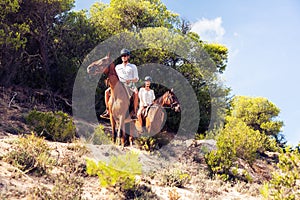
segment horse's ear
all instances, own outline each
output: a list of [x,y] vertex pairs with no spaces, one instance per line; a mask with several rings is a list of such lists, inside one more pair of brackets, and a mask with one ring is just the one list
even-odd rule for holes
[[110,52],[108,52],[106,56],[109,58],[110,58]]

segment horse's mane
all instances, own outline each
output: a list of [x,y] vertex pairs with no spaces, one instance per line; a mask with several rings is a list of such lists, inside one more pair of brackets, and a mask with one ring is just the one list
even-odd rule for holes
[[154,103],[157,104],[162,104],[164,94],[154,100]]

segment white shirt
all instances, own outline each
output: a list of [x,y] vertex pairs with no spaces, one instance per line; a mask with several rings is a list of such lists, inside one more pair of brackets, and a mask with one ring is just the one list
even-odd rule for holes
[[131,80],[137,78],[137,80],[139,79],[138,75],[138,71],[136,65],[129,63],[128,62],[126,66],[122,63],[123,64],[118,64],[115,68],[115,69],[120,81],[124,83],[127,81],[125,80]]
[[146,89],[142,87],[143,88],[140,88],[139,92],[140,106],[148,106],[152,104],[155,99],[155,95],[153,90],[152,89],[148,90],[146,90]]

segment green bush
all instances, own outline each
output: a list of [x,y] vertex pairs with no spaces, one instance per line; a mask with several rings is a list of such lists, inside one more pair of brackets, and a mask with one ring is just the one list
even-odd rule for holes
[[13,150],[4,156],[4,160],[12,165],[17,167],[21,170],[25,172],[33,172],[38,175],[42,175],[46,173],[49,168],[51,168],[54,162],[53,158],[51,157],[50,150],[44,139],[38,138],[32,134],[23,138],[19,138],[13,146]]
[[300,154],[298,151],[294,151],[289,147],[285,148],[285,153],[282,152],[279,157],[279,163],[277,164],[278,170],[274,171],[272,175],[272,179],[268,182],[266,182],[261,190],[261,193],[265,199],[284,200],[293,200],[300,199]]
[[140,137],[136,139],[136,142],[140,149],[147,151],[153,151],[158,149],[158,143],[157,139],[156,139],[153,137],[148,137],[142,136],[144,137]]
[[263,150],[263,146],[264,136],[258,131],[252,129],[239,119],[228,118],[228,122],[223,130],[221,130],[219,135],[217,138],[217,150],[214,150],[207,154],[205,157],[210,170],[211,170],[212,174],[221,174],[222,178],[226,180],[233,174],[229,171],[234,165],[238,158],[243,159],[251,165],[257,156],[257,152]]
[[92,138],[92,143],[96,145],[108,144],[112,144],[112,142],[111,137],[104,132],[104,126],[100,124],[95,128],[94,134]]
[[68,116],[69,115],[60,111],[54,112],[42,112],[34,110],[30,112],[26,118],[27,123],[33,127],[34,127],[34,131],[39,135],[43,136],[50,140],[54,141],[63,142],[70,142],[74,139],[76,131],[72,118]]
[[99,161],[98,164],[94,161],[89,159],[87,161],[87,173],[92,176],[94,175],[98,175],[101,187],[119,187],[123,189],[132,189],[135,185],[135,176],[141,174],[142,166],[138,160],[138,154],[132,152],[128,152],[124,155],[116,156],[111,157],[109,164],[103,161]]

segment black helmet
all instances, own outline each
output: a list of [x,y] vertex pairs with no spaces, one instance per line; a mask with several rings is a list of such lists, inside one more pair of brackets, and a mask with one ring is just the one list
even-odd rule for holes
[[121,56],[124,55],[128,55],[129,56],[130,55],[130,51],[127,49],[122,49],[120,52]]
[[152,78],[150,76],[146,76],[145,79],[145,81],[149,81],[152,82]]

